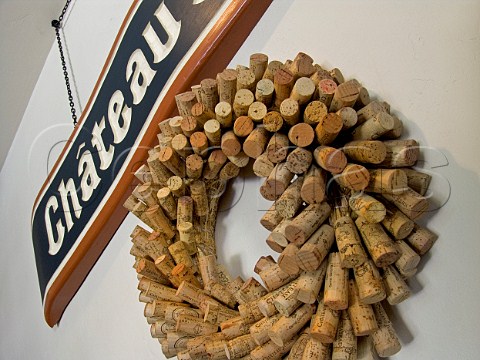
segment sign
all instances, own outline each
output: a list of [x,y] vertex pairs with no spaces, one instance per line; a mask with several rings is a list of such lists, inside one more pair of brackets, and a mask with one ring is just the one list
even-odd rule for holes
[[204,78],[213,77],[226,66],[246,37],[268,7],[272,0],[234,0],[229,2],[224,0],[136,0],[132,5],[123,23],[80,121],[38,195],[32,211],[32,235],[39,281],[43,302],[46,321],[51,327],[58,322],[66,307],[126,215],[122,205],[129,193],[136,165],[146,158],[148,149],[154,146],[159,122],[173,115],[175,110],[174,96]]

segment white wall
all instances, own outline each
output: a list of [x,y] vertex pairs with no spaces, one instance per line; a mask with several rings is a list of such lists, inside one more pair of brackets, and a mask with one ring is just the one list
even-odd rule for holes
[[[339,67],[347,77],[355,77],[366,85],[370,91],[388,101],[404,121],[410,136],[437,150],[429,150],[425,156],[429,167],[442,165],[442,152],[448,161],[448,166],[438,167],[433,185],[435,201],[447,204],[426,219],[429,228],[440,235],[438,242],[422,262],[421,271],[411,283],[413,297],[396,308],[394,323],[405,347],[395,359],[477,359],[480,348],[477,329],[480,321],[477,299],[480,295],[478,256],[480,252],[478,210],[480,199],[479,123],[480,69],[480,3],[476,1],[338,1],[276,0],[231,63],[247,64],[250,52],[265,52],[273,59],[293,58],[299,50],[308,53],[323,65]],[[0,176],[0,222],[3,229],[0,256],[1,289],[0,294],[0,359],[7,359],[162,359],[159,345],[149,337],[149,329],[142,316],[143,306],[137,302],[136,280],[129,251],[130,245],[128,235],[137,221],[129,216],[113,239],[66,311],[58,327],[51,329],[44,323],[30,234],[30,214],[34,199],[46,176],[48,151],[56,142],[66,139],[72,129],[55,47],[52,48]],[[104,1],[78,0],[65,30],[82,101],[86,102],[121,21],[129,6],[129,0]],[[257,223],[265,204],[256,192],[260,180],[249,177],[236,181],[230,197],[232,209],[220,217],[218,231],[220,255],[234,273],[250,277],[255,259],[267,252],[264,242],[266,232]],[[446,201],[449,183],[452,196]],[[60,149],[57,145],[52,162]]]

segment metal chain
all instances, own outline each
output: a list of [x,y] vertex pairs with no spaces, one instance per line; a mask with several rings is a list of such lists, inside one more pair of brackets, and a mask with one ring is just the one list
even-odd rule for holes
[[63,50],[60,34],[60,29],[62,25],[61,23],[64,17],[71,2],[71,0],[67,0],[65,5],[58,19],[51,22],[52,27],[54,27],[55,32],[59,50],[62,68],[64,76],[66,88],[67,89],[68,99],[71,111],[74,127],[77,123],[77,117],[71,89],[69,76],[68,73],[64,55]]

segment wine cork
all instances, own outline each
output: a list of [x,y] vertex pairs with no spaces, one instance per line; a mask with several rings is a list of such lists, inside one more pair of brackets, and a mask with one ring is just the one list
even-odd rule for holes
[[136,258],[138,257],[142,257],[143,258],[148,257],[148,256],[144,251],[134,244],[133,244],[131,248],[129,253]]
[[344,107],[352,107],[355,103],[358,98],[359,94],[359,90],[358,85],[355,81],[351,80],[349,81],[340,83],[334,93],[329,109],[330,112],[335,112]]
[[390,193],[394,194],[404,192],[407,188],[407,176],[402,170],[398,169],[369,169],[370,177],[370,181],[368,187],[365,189],[370,192],[381,193]]
[[210,291],[210,284],[212,283],[219,282],[219,278],[217,272],[217,264],[215,255],[205,255],[198,258],[199,262],[199,269],[204,286],[206,291]]
[[226,307],[219,307],[214,304],[208,303],[207,308],[205,312],[204,321],[220,326],[220,324],[231,319],[239,316],[239,311],[232,310]]
[[300,121],[300,109],[298,101],[292,98],[288,98],[284,100],[283,100],[280,106],[279,110],[281,115],[285,122],[286,123],[290,126],[292,126],[296,124]]
[[235,299],[232,294],[227,291],[225,286],[217,282],[212,282],[209,287],[209,291],[211,296],[216,299],[230,308],[234,308],[237,303]]
[[313,304],[317,299],[322,285],[324,281],[327,267],[327,262],[323,261],[321,265],[317,270],[304,272],[299,276],[296,287],[297,291],[296,296],[299,301],[309,304]]
[[227,359],[226,355],[226,351],[227,341],[223,340],[213,340],[215,341],[210,341],[206,343],[205,347],[207,355],[207,358],[211,360],[222,360]]
[[285,272],[276,264],[262,271],[258,274],[262,280],[266,289],[270,292],[279,288],[288,283],[294,279],[298,276],[298,274],[294,275],[289,274]]
[[418,193],[423,196],[426,194],[430,184],[432,176],[426,173],[412,169],[408,168],[400,168],[406,174],[408,187],[409,187]]
[[139,199],[143,201],[147,206],[153,206],[158,205],[158,199],[156,195],[156,191],[158,188],[150,183],[146,183],[139,186],[138,187],[136,193],[138,195]]
[[272,80],[268,79],[263,79],[259,81],[258,82],[256,86],[255,97],[256,101],[263,103],[267,108],[271,106],[273,98],[274,90],[274,85]]
[[332,355],[331,360],[357,360],[357,337],[355,336],[353,327],[347,311],[342,311],[338,325],[337,336],[333,344]]
[[272,256],[270,255],[268,256],[261,256],[257,261],[254,268],[254,272],[258,274],[260,272],[276,264],[276,263]]
[[419,218],[425,214],[429,209],[429,203],[427,199],[413,190],[407,187],[405,192],[394,194],[383,193],[382,196],[386,199],[392,203],[407,216],[411,219],[415,220]]
[[200,156],[205,157],[208,155],[208,145],[209,147],[208,139],[204,132],[200,131],[192,134],[190,138],[190,142],[194,153]]
[[309,169],[305,175],[305,178],[301,190],[301,196],[302,200],[309,204],[318,204],[325,200],[326,186],[326,172],[312,164]]
[[270,161],[275,164],[283,161],[286,159],[289,149],[289,142],[288,137],[284,134],[278,132],[273,134],[268,143],[266,150],[267,156]]
[[124,208],[131,212],[132,212],[135,206],[139,201],[138,200],[134,195],[130,195],[125,201],[123,205]]
[[300,77],[295,83],[292,90],[290,96],[293,100],[297,101],[299,105],[303,105],[309,102],[312,97],[315,90],[315,84],[310,78],[306,77]]
[[175,200],[169,188],[167,187],[166,187],[159,189],[156,195],[161,206],[163,210],[170,220],[176,220],[177,216],[177,205]]
[[288,170],[295,174],[301,174],[306,172],[310,166],[312,162],[313,158],[311,151],[300,147],[297,147],[287,156],[286,163]]
[[274,238],[273,239],[271,235],[270,236],[269,235],[265,241],[265,242],[270,249],[277,253],[282,253],[283,249],[284,251],[285,246],[282,246],[280,243],[276,242]]
[[181,126],[181,122],[183,118],[182,116],[175,116],[171,118],[168,121],[170,128],[173,134],[171,136],[173,137],[178,134],[180,134],[182,133]]
[[145,214],[151,223],[155,231],[158,231],[163,234],[169,239],[173,238],[175,234],[172,229],[172,224],[159,205],[154,206],[150,207],[145,211]]
[[175,96],[175,99],[178,111],[181,117],[191,115],[191,109],[196,102],[196,98],[195,94],[191,91],[187,91],[187,92],[182,93]]
[[219,149],[212,151],[209,156],[207,160],[205,169],[203,175],[205,179],[215,179],[223,166],[227,162],[227,158],[223,151]]
[[398,337],[393,326],[386,313],[381,303],[373,304],[373,307],[378,325],[378,330],[371,335],[375,349],[377,353],[380,357],[386,357],[393,356],[401,350],[401,345],[399,341]]
[[297,309],[294,313],[289,316],[282,316],[271,328],[268,332],[269,337],[276,345],[281,346],[285,345],[289,340],[293,339],[298,332],[311,318],[315,310],[315,306],[310,304],[305,304]]
[[394,263],[400,256],[400,254],[393,241],[385,232],[380,224],[376,223],[370,223],[363,218],[359,217],[355,222],[363,239],[365,245],[374,262],[377,267],[384,267]]
[[431,231],[426,228],[422,227],[417,224],[415,224],[414,228],[411,234],[405,239],[408,244],[420,255],[424,255],[428,252],[436,241],[438,236]]
[[282,315],[278,313],[272,316],[263,318],[252,325],[250,327],[249,331],[256,345],[260,346],[270,340],[268,333],[269,329],[272,327],[275,322],[279,320]]
[[283,219],[272,231],[269,236],[269,238],[282,247],[282,251],[287,246],[289,242],[286,236],[285,231],[286,227],[291,223],[291,219]]
[[283,358],[281,357],[288,353],[297,339],[297,336],[294,337],[288,341],[282,346],[276,345],[273,341],[269,341],[261,345],[256,347],[250,354],[250,360],[263,360],[261,359],[279,360]]
[[193,200],[191,197],[187,196],[183,196],[178,199],[177,208],[177,226],[180,224],[188,222],[193,224]]
[[275,92],[275,104],[278,108],[282,101],[289,97],[293,87],[295,79],[291,71],[284,67],[281,67],[276,71],[273,79]]
[[420,257],[404,240],[398,240],[394,243],[396,243],[398,249],[401,254],[400,258],[394,264],[401,274],[407,274],[412,271],[416,269],[420,261]]
[[198,308],[205,313],[207,309],[207,304],[214,305],[220,307],[226,307],[220,303],[216,300],[209,296],[203,293],[200,288],[186,281],[183,281],[178,288],[176,294],[179,297],[184,301]]
[[216,78],[218,87],[219,101],[228,103],[232,106],[236,91],[237,74],[236,70],[232,69],[226,69],[219,73]]
[[345,107],[340,109],[335,113],[341,118],[342,122],[342,130],[346,130],[351,128],[355,126],[357,123],[357,114],[353,108],[349,107]]
[[306,207],[302,212],[292,219],[291,223],[287,225],[285,232],[286,238],[291,242],[299,246],[303,245],[318,228],[328,217],[331,211],[330,206],[325,202],[318,204],[312,204]]
[[315,232],[312,235],[304,245],[299,250],[297,257],[298,264],[301,269],[307,271],[313,271],[319,268],[321,264],[327,255],[334,241],[334,232],[332,227],[326,224],[324,224]]
[[325,305],[323,300],[318,303],[316,314],[312,317],[310,334],[312,338],[322,343],[333,343],[336,337],[337,333],[337,329],[341,312],[337,310],[332,309],[328,306]]
[[175,133],[170,126],[170,122],[169,124],[170,119],[165,119],[158,124],[160,132],[161,132],[163,138],[164,137],[172,137],[176,134]]
[[175,266],[175,264],[171,257],[171,256],[164,254],[166,255],[162,255],[156,259],[155,260],[155,265],[158,270],[164,275],[164,277],[168,278],[174,286],[174,287],[178,288],[182,280],[178,277],[173,275],[172,271]]
[[260,220],[261,225],[268,230],[271,231],[280,223],[283,218],[277,210],[275,204],[275,202],[269,209],[265,211],[265,213]]
[[167,182],[167,186],[175,196],[180,197],[185,195],[186,188],[185,181],[179,176],[173,176],[169,178]]
[[274,164],[268,159],[268,155],[266,151],[256,158],[253,164],[253,171],[257,177],[268,177],[272,172],[274,168]]
[[263,76],[263,79],[268,79],[272,81],[273,83],[275,73],[281,68],[285,66],[279,61],[275,60],[269,62]]
[[388,114],[384,112],[380,112],[360,125],[359,125],[353,130],[352,135],[353,140],[374,140],[378,138],[387,132],[393,129],[394,125],[394,121],[392,117]]
[[296,79],[303,77],[308,77],[312,75],[315,71],[315,67],[313,65],[313,59],[308,55],[302,52],[299,52],[294,59],[290,65],[289,69],[292,73]]
[[210,109],[206,104],[199,102],[201,103],[197,103],[192,107],[191,111],[192,115],[196,120],[202,129],[208,120],[213,119],[215,116],[214,109]]
[[268,57],[266,54],[260,53],[255,53],[250,56],[249,62],[249,66],[250,70],[254,73],[255,77],[255,82],[257,82],[261,80],[268,66]]
[[334,180],[340,185],[346,188],[350,189],[354,191],[359,191],[363,190],[368,186],[370,179],[370,175],[367,169],[360,165],[352,163],[347,163],[347,164],[342,172],[334,177]]
[[178,154],[170,147],[166,147],[161,150],[159,154],[159,159],[163,165],[169,169],[172,173],[180,177],[185,177],[185,167],[184,163]]
[[[170,305],[169,304],[166,308],[165,313],[165,321],[176,324],[181,315],[186,315],[195,318],[200,319],[204,318],[202,312],[198,309],[193,308],[184,306]],[[175,326],[173,331],[179,331],[174,329],[177,327]]]
[[358,123],[358,124],[362,124],[363,123],[367,120],[382,112],[385,112],[385,109],[383,105],[380,101],[374,100],[373,100],[363,107],[357,111]]
[[343,122],[340,116],[334,113],[329,113],[321,119],[317,125],[316,124],[315,131],[317,140],[320,145],[327,145],[333,142],[342,129],[343,125]]
[[241,299],[241,303],[245,303],[254,301],[258,299],[267,294],[267,290],[255,279],[251,277],[245,281],[239,289],[236,295],[236,298]]
[[337,89],[337,84],[332,79],[326,78],[325,79],[321,79],[318,83],[317,87],[317,91],[318,95],[316,96],[320,102],[324,103],[328,109],[330,107],[333,97]]
[[221,148],[224,153],[227,157],[230,156],[234,156],[238,154],[241,150],[242,149],[242,145],[241,143],[233,131],[228,131],[222,135],[221,142]]
[[232,113],[232,106],[227,102],[222,102],[224,101],[220,102],[216,105],[215,110],[216,119],[220,124],[222,128],[230,128],[232,125],[233,116]]
[[340,254],[337,252],[332,252],[329,256],[325,280],[324,297],[324,304],[334,310],[343,310],[348,308],[348,269],[342,268],[341,263]]
[[160,320],[151,325],[151,329],[153,329],[152,333],[152,337],[157,338],[166,338],[168,332],[176,331],[175,330],[175,324],[173,324],[164,320]]
[[154,263],[145,259],[140,259],[135,267],[136,272],[141,275],[145,277],[158,283],[166,285],[170,284],[170,282],[167,277],[166,277],[156,268]]
[[137,288],[140,290],[145,292],[145,295],[149,297],[154,300],[167,301],[178,302],[182,302],[182,299],[181,299],[175,295],[176,289],[164,285],[144,277],[140,280]]
[[282,128],[283,124],[283,119],[280,113],[276,111],[270,111],[264,116],[263,121],[263,125],[266,130],[273,133],[278,131]]
[[246,320],[240,316],[232,318],[220,324],[221,331],[224,335],[225,339],[229,340],[243,335],[248,334],[251,323],[246,322]]
[[277,200],[275,203],[276,207],[276,210],[282,218],[288,219],[293,217],[297,213],[301,206],[303,201],[300,194],[304,179],[301,175],[293,181]]
[[247,334],[228,341],[226,347],[226,355],[228,359],[239,359],[247,355],[256,347],[256,343],[254,342],[253,337],[249,334]]
[[250,106],[248,110],[248,117],[249,117],[256,123],[262,123],[264,118],[268,111],[267,106],[263,103],[259,101],[254,101]]
[[274,168],[270,174],[261,186],[260,191],[261,195],[266,199],[272,201],[279,197],[287,188],[294,175],[294,174],[289,171],[285,163],[276,164]]
[[258,306],[258,300],[259,299],[252,301],[238,306],[238,310],[240,314],[240,315],[246,324],[252,324],[260,320],[263,316]]
[[203,160],[201,156],[197,154],[191,154],[185,159],[186,173],[187,177],[191,179],[198,179],[201,177],[203,168]]
[[354,280],[349,280],[349,303],[348,312],[355,336],[363,336],[371,334],[378,329],[378,327],[373,310],[371,305],[361,303],[359,297],[357,288]]
[[371,102],[370,93],[369,95],[368,89],[362,86],[359,90],[359,95],[353,107],[357,110],[361,109],[366,106]]
[[301,359],[304,360],[327,360],[331,359],[331,351],[330,344],[323,343],[313,338],[309,338],[307,342],[303,353]]
[[342,172],[345,168],[347,164],[347,159],[344,153],[340,150],[332,147],[324,146],[318,146],[314,151],[313,155],[316,162],[320,167],[329,172],[333,174],[338,174]]
[[225,340],[225,336],[221,333],[214,333],[214,334],[195,337],[187,340],[185,344],[186,348],[188,352],[192,359],[196,359],[207,360],[208,358],[206,347],[206,345],[212,341]]
[[309,124],[303,123],[298,123],[290,128],[288,133],[288,137],[291,143],[297,146],[301,147],[305,147],[309,146],[313,142],[315,134],[313,128]]
[[144,316],[147,317],[152,317],[165,318],[165,315],[167,307],[171,306],[184,307],[188,307],[188,305],[187,304],[168,301],[153,301],[152,303],[148,303],[145,305],[144,312]]
[[173,137],[171,144],[171,148],[179,155],[183,158],[185,158],[192,153],[192,151],[189,140],[183,133],[182,134],[178,134]]
[[204,130],[205,134],[207,137],[211,146],[216,146],[220,145],[221,137],[221,125],[219,121],[213,118],[212,118],[208,120],[207,120],[204,125]]
[[181,128],[182,132],[185,136],[189,137],[195,132],[201,129],[201,127],[196,118],[190,115],[188,116],[184,116],[182,119],[181,124]]
[[282,315],[287,317],[294,313],[296,309],[297,309],[304,304],[297,299],[297,290],[298,278],[289,284],[280,291],[273,299],[273,304],[278,312]]
[[411,292],[408,286],[394,267],[390,265],[383,269],[383,278],[387,296],[386,299],[390,305],[396,305],[402,302],[410,297]]
[[143,222],[152,228],[155,226],[148,216],[147,215],[146,211],[147,209],[147,205],[140,201],[139,200],[133,208],[131,212],[136,216]]
[[245,115],[248,115],[248,110],[250,106],[255,100],[253,93],[250,90],[246,89],[241,89],[236,92],[233,105],[233,110],[236,116],[237,117]]
[[246,89],[252,92],[252,94],[255,90],[256,83],[255,74],[249,69],[242,69],[244,70],[239,70],[237,73],[237,92],[242,89]]
[[173,138],[169,136],[164,136],[161,134],[157,134],[157,138],[159,143],[160,144],[149,150],[148,151],[149,156],[153,156],[158,155],[159,151],[164,148],[167,147],[171,147],[172,140]]
[[355,280],[357,286],[359,299],[361,303],[366,304],[373,304],[377,302],[381,301],[386,298],[386,293],[383,284],[382,278],[379,273],[377,268],[371,260],[366,260],[364,263],[354,268],[354,272]]
[[417,141],[410,139],[405,140],[392,140],[384,141],[386,148],[386,159],[379,165],[386,167],[406,167],[413,166],[418,159],[419,155],[419,145]]
[[365,163],[380,164],[385,160],[387,149],[384,143],[380,141],[376,140],[359,140],[357,141],[352,141],[345,144],[342,150],[349,159],[360,162]]
[[240,168],[232,162],[228,161],[222,168],[220,171],[218,178],[223,181],[226,181],[230,179],[234,178],[238,176],[240,172]]
[[236,155],[232,156],[228,156],[228,160],[239,168],[242,168],[247,166],[251,158],[242,151],[241,151]]
[[296,260],[298,251],[299,250],[297,246],[293,244],[288,244],[283,250],[281,254],[279,255],[278,260],[278,264],[281,269],[287,273],[293,275],[297,274],[300,270]]
[[162,163],[160,160],[158,155],[154,155],[154,156],[148,158],[147,163],[149,167],[152,178],[154,183],[162,185],[166,183],[169,177],[172,176],[172,172],[164,165]]
[[243,152],[251,158],[257,159],[264,151],[268,141],[268,132],[262,127],[256,127],[247,137],[243,144]]
[[233,131],[237,137],[246,137],[252,132],[254,128],[254,124],[252,120],[247,116],[240,116],[234,121]]
[[[213,112],[217,103],[218,103],[219,99],[217,84],[216,80],[209,78],[205,78],[200,83],[201,88],[200,91],[201,101],[209,110]],[[194,115],[193,112],[192,110],[192,115]]]
[[387,206],[387,213],[385,217],[382,221],[382,224],[387,231],[396,239],[403,239],[407,237],[412,231],[414,227],[414,222],[410,219],[394,206]]
[[389,131],[382,135],[383,138],[388,139],[398,139],[402,135],[404,127],[403,128],[403,123],[397,116],[393,115],[391,115],[394,121],[394,125],[392,130]]
[[205,183],[200,180],[196,180],[190,184],[190,188],[191,196],[193,200],[194,204],[194,210],[196,215],[200,217],[202,216],[206,216],[208,212],[208,200]]
[[137,170],[134,174],[137,179],[142,183],[152,183],[153,181],[153,179],[148,166],[146,164],[142,164]]
[[378,223],[383,221],[386,215],[386,208],[381,202],[369,195],[363,192],[352,193],[349,199],[349,206],[358,216],[363,218],[370,223]]
[[[330,74],[332,78],[337,84],[341,84],[345,82],[344,76],[343,75],[341,71],[337,68],[333,68],[333,69],[329,71]],[[357,87],[358,87],[358,82],[357,84],[356,80],[351,80],[350,82]]]
[[196,266],[192,258],[189,253],[187,245],[182,241],[178,241],[167,247],[174,260],[176,264],[182,264],[196,272]]
[[304,111],[303,120],[306,123],[312,126],[315,126],[321,122],[328,114],[328,110],[324,103],[317,101],[311,101],[306,107]]

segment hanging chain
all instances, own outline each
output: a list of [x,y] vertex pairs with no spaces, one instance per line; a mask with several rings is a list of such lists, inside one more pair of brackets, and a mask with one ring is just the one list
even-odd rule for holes
[[71,111],[74,127],[77,123],[77,117],[71,89],[69,76],[68,73],[64,55],[63,50],[60,34],[60,29],[62,25],[62,21],[64,17],[71,2],[71,0],[67,0],[65,5],[58,19],[51,22],[52,27],[54,27],[60,55],[61,63],[65,81],[66,89],[67,89],[68,99]]

